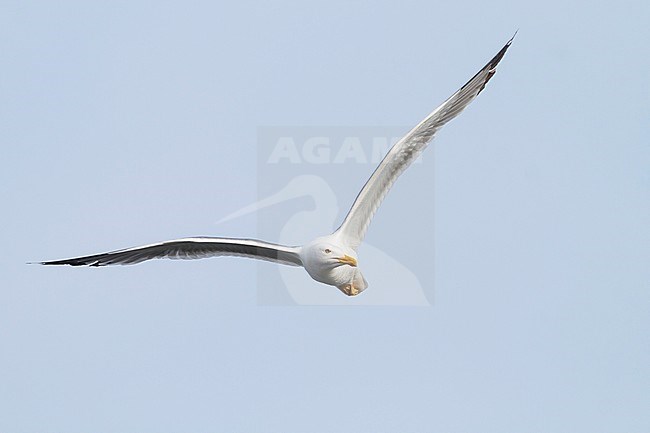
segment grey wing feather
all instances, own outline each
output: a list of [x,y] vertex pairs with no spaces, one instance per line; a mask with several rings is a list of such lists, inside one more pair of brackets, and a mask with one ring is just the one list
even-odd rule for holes
[[421,154],[438,130],[457,115],[475,99],[495,73],[496,66],[502,59],[513,40],[514,35],[499,52],[472,78],[455,93],[437,108],[393,146],[378,166],[360,192],[341,226],[336,232],[344,238],[349,245],[355,248],[359,246],[363,239],[373,216],[385,196],[401,173]]
[[207,237],[195,237],[174,240],[98,254],[67,259],[39,262],[44,265],[100,266],[113,265],[126,265],[139,263],[147,260],[163,258],[176,259],[196,259],[220,256],[236,256],[252,258],[295,266],[303,266],[299,255],[300,247],[290,247],[249,239],[238,239]]

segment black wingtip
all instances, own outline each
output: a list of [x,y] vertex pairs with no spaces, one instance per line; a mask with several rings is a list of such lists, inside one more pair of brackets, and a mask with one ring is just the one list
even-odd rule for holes
[[513,35],[498,53],[489,61],[487,65],[472,78],[466,85],[470,83],[473,79],[487,69],[487,75],[482,85],[477,94],[480,94],[484,89],[486,85],[495,74],[496,72],[496,67],[500,61],[501,61],[512,42],[518,31],[518,29]]
[[518,31],[518,29],[504,46],[494,57],[488,64],[490,68],[490,69],[494,69],[504,56],[506,52],[512,43],[512,42]]
[[54,265],[55,266],[65,265],[76,266],[100,266],[96,265],[87,263],[72,259],[66,260],[45,261],[41,262],[28,262],[28,264],[32,264],[50,266]]
[[517,34],[519,30],[518,28],[514,33],[513,35],[507,43],[508,47],[511,44]]

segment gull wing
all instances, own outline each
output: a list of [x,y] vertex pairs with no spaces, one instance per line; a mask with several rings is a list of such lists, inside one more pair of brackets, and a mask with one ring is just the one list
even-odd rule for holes
[[161,258],[178,259],[196,259],[220,256],[236,256],[252,258],[295,266],[303,266],[299,255],[300,247],[290,247],[249,239],[237,239],[210,237],[191,237],[125,249],[104,253],[68,259],[39,262],[44,265],[100,266],[113,265],[126,265],[139,263],[148,260]]
[[475,99],[495,73],[495,68],[505,54],[512,42],[514,35],[497,54],[473,77],[463,86],[430,114],[392,147],[361,190],[341,226],[335,233],[341,236],[351,247],[356,248],[361,244],[371,220],[377,209],[399,175],[421,154],[438,130],[457,115]]

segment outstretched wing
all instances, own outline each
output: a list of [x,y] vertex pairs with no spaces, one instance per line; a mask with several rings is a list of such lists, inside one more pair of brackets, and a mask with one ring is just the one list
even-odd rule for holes
[[341,226],[336,233],[342,236],[349,245],[354,248],[358,247],[362,241],[373,216],[385,196],[395,181],[399,176],[426,147],[438,130],[444,125],[459,114],[482,90],[495,73],[495,68],[505,54],[512,42],[514,35],[499,52],[471,79],[455,93],[437,108],[392,147],[361,190]]
[[193,237],[174,240],[98,254],[68,259],[39,262],[44,265],[100,266],[136,264],[147,260],[163,258],[176,259],[196,259],[219,256],[238,256],[270,261],[293,266],[303,266],[299,255],[300,247],[290,247],[248,239],[236,239],[209,237]]

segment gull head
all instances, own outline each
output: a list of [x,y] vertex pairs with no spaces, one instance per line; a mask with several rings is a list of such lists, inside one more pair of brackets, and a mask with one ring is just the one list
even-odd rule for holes
[[311,277],[317,281],[336,287],[348,296],[356,296],[369,286],[359,270],[356,251],[344,245],[331,236],[316,239],[302,248],[300,255],[305,268]]

